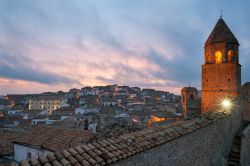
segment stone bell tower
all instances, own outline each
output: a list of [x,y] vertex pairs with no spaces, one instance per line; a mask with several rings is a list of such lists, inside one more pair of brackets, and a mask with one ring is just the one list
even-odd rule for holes
[[205,43],[204,50],[204,63],[202,66],[202,93],[201,110],[202,112],[211,111],[215,111],[218,107],[220,103],[223,98],[233,98],[237,96],[240,92],[241,84],[241,66],[239,63],[239,51],[238,49],[239,45],[238,41],[234,35],[228,27],[225,22],[221,17],[216,24],[213,30]]

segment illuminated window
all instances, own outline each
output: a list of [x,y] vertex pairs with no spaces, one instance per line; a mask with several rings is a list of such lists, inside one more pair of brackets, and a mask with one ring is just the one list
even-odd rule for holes
[[234,51],[230,50],[228,52],[228,62],[232,62],[233,60],[233,52]]
[[222,62],[222,52],[220,51],[216,51],[215,54],[215,64],[221,64]]

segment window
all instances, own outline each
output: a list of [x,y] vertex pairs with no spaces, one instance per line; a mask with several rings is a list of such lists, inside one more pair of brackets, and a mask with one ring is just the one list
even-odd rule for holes
[[31,152],[28,152],[27,155],[27,159],[31,158],[32,156]]
[[215,54],[215,64],[221,64],[222,62],[222,52],[220,51],[216,51]]
[[234,51],[230,50],[228,52],[228,62],[232,62],[233,60],[233,52]]
[[193,94],[191,94],[190,97],[191,100],[195,99],[194,98]]

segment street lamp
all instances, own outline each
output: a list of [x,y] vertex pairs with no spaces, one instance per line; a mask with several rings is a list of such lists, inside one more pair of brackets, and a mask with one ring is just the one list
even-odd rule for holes
[[223,99],[221,102],[221,104],[222,108],[227,110],[231,108],[232,108],[233,105],[231,100],[229,99]]

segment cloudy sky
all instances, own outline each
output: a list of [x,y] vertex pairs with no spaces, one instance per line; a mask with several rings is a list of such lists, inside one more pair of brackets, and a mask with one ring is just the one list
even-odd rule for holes
[[154,88],[179,93],[180,88],[189,84],[200,88],[201,66],[203,62],[203,47],[206,39],[219,18],[221,7],[223,11],[223,18],[240,42],[240,62],[242,66],[242,82],[250,81],[250,61],[250,1],[246,0],[237,1],[233,0],[170,0],[76,0],[72,1],[66,0],[0,0],[0,94],[15,93],[30,93],[48,91],[68,90],[73,87],[80,88],[88,85],[92,86],[97,85],[116,84]]

